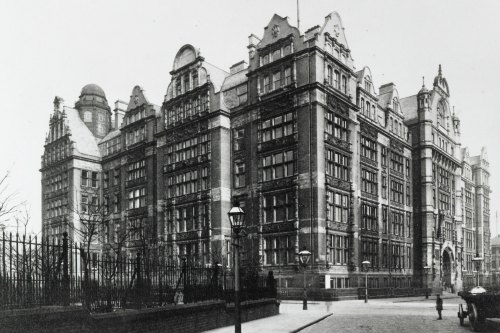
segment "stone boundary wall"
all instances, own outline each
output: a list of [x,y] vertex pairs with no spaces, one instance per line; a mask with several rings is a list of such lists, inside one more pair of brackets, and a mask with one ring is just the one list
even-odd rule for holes
[[[47,307],[32,309],[21,309],[0,311],[0,332],[51,332],[55,333],[72,332],[164,332],[195,333],[226,326],[233,325],[234,311],[234,304],[227,304],[223,301],[212,301],[203,303],[169,306],[160,308],[120,310],[112,313],[90,314],[80,307]],[[255,301],[242,302],[242,322],[249,321],[279,314],[279,304],[274,298]]]

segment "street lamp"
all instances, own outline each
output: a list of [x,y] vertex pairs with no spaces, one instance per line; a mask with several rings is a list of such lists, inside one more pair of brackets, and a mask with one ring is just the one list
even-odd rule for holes
[[371,262],[366,260],[362,262],[363,267],[365,270],[365,303],[369,302],[368,301],[368,284],[367,282],[368,270],[370,263]]
[[310,260],[311,256],[311,252],[307,251],[305,245],[302,250],[298,254],[300,263],[303,268],[304,268],[303,273],[303,310],[307,310],[307,300],[306,279],[306,268]]
[[483,258],[478,256],[476,258],[475,256],[472,260],[475,264],[475,266],[477,274],[477,279],[476,286],[479,286],[479,273],[481,265],[481,261],[483,261]]
[[239,243],[240,233],[244,225],[244,211],[240,208],[238,203],[235,203],[234,205],[228,213],[228,216],[234,236],[234,244],[235,253],[234,251],[235,258],[234,262],[235,284],[235,295],[234,299],[235,303],[235,333],[241,333],[241,320],[240,297],[240,287],[239,264]]
[[425,277],[425,291],[426,299],[428,299],[428,275],[431,268],[430,266],[426,266],[424,267]]

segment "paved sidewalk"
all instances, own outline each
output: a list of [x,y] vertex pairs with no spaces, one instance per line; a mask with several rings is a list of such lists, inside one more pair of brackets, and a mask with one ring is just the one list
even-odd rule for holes
[[[242,323],[242,333],[279,332],[294,332],[300,328],[314,323],[331,315],[331,312],[327,311],[327,308],[323,306],[317,306],[321,303],[309,302],[309,306],[307,311],[302,309],[302,302],[296,301],[282,301],[280,308],[280,314],[278,315]],[[207,331],[211,333],[230,333],[234,332],[234,325]]]

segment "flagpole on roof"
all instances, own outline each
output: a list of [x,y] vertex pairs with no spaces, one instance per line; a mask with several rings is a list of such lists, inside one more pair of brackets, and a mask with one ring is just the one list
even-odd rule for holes
[[297,27],[299,30],[300,32],[300,22],[299,7],[299,0],[297,0]]

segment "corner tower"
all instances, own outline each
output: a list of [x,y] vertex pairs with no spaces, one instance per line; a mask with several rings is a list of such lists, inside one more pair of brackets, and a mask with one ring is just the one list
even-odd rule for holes
[[75,104],[75,109],[77,109],[82,120],[96,138],[100,139],[106,136],[109,132],[111,128],[111,110],[109,106],[104,92],[102,88],[95,84],[88,84],[82,88],[79,99]]

